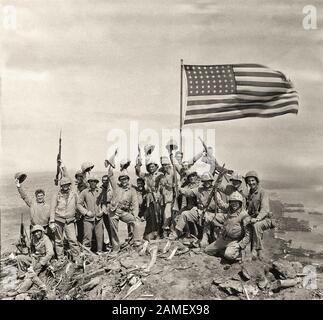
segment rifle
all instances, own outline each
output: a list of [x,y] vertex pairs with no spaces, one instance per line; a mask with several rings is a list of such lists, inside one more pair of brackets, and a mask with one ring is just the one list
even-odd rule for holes
[[222,167],[219,168],[221,169],[214,184],[211,192],[207,200],[207,204],[206,205],[203,209],[200,219],[201,223],[201,225],[203,225],[205,217],[205,214],[211,202],[213,197],[215,196],[214,200],[215,202],[215,213],[217,210],[217,202],[216,191],[226,171],[224,168],[225,164],[224,163]]
[[29,240],[28,239],[27,232],[26,232],[23,220],[23,213],[21,213],[21,219],[20,230],[20,234],[18,242],[16,246],[19,252],[23,254],[30,255],[30,248],[28,244]]
[[[233,170],[223,169],[225,168],[221,167],[214,156],[213,157],[213,161],[214,159],[215,166],[214,170],[213,175],[217,172],[220,173],[224,170],[225,170],[224,174],[223,175],[227,182],[229,182],[227,175],[228,174],[232,174],[233,172]],[[206,155],[208,155],[208,149],[204,141],[199,137],[198,137],[202,144]]]
[[56,176],[54,180],[56,186],[58,186],[58,181],[61,179],[62,175],[60,167],[61,159],[61,131],[63,130],[60,130],[59,144],[59,148],[57,156],[57,167]]
[[173,208],[172,208],[173,210],[178,212],[179,211],[179,207],[178,198],[179,197],[178,184],[177,173],[175,165],[173,161],[173,155],[174,154],[170,153],[170,159],[173,169]]

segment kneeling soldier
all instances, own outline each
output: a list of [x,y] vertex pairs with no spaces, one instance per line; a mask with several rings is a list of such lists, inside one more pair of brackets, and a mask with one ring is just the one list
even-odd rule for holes
[[242,208],[243,200],[242,195],[238,192],[233,192],[229,198],[229,207],[228,212],[225,217],[224,225],[217,240],[205,248],[205,252],[210,255],[221,255],[225,258],[229,260],[237,260],[242,250],[244,250],[250,241],[250,218],[247,212]]

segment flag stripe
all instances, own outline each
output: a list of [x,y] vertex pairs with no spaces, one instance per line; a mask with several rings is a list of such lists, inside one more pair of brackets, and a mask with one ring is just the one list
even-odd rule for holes
[[281,74],[277,73],[269,72],[249,72],[239,71],[235,71],[235,68],[234,70],[235,76],[238,77],[268,77],[277,78],[281,78]]
[[[240,98],[220,99],[208,99],[208,98],[204,96],[205,101],[204,99],[202,101],[202,97],[198,97],[201,98],[200,100],[196,100],[188,101],[187,103],[187,107],[195,106],[212,104],[223,103],[233,104],[236,103],[243,103],[247,102],[250,103],[254,103],[252,102],[258,103],[260,102],[258,97],[253,97],[252,99],[248,99],[244,98],[244,99]],[[274,101],[280,100],[284,100],[292,98],[298,99],[298,96],[295,94],[286,95],[288,94],[281,96],[266,97],[266,100],[260,101],[268,103]]]
[[236,85],[239,86],[246,86],[263,87],[271,87],[288,88],[288,89],[293,87],[290,84],[286,83],[279,83],[269,82],[251,81],[236,81]]
[[269,118],[284,115],[290,113],[297,114],[299,110],[295,109],[290,109],[292,110],[286,110],[278,112],[266,114],[262,114],[258,112],[241,114],[239,115],[229,115],[221,117],[217,116],[216,117],[212,117],[193,119],[186,119],[184,120],[184,124],[202,123],[207,122],[224,121],[237,119],[249,117],[254,117]]
[[238,81],[250,81],[267,82],[282,83],[286,83],[286,81],[279,77],[261,77],[243,76],[235,76],[235,80]]
[[199,108],[198,108],[187,110],[186,115],[190,115],[214,113],[218,113],[230,111],[235,111],[253,109],[257,108],[265,110],[273,109],[277,109],[283,107],[291,105],[297,105],[297,100],[288,100],[290,101],[282,102],[282,103],[266,105],[257,103],[258,104],[246,104],[240,105],[242,104],[232,105],[220,104],[212,107],[208,106],[204,107],[205,106],[199,106]]
[[[280,91],[273,91],[267,90],[269,91],[264,90],[263,92],[260,91],[252,91],[252,87],[251,90],[238,90],[237,93],[240,94],[250,95],[262,97],[261,96],[265,97],[268,96],[273,96],[282,95],[283,92],[284,94],[284,90]],[[288,91],[288,93],[294,93],[295,91],[291,90],[293,91]],[[278,89],[276,88],[275,88],[276,90]],[[259,88],[257,89],[259,90]]]

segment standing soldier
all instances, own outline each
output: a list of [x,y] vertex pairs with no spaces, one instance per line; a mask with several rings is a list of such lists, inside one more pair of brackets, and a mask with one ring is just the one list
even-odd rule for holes
[[206,241],[202,241],[207,237],[206,233],[209,229],[203,227],[201,219],[203,210],[205,210],[205,224],[212,223],[216,225],[221,225],[217,220],[223,221],[223,215],[220,211],[226,210],[229,206],[223,202],[219,193],[220,192],[215,192],[208,206],[208,202],[209,198],[213,189],[213,185],[214,179],[210,173],[206,172],[201,176],[202,186],[194,189],[182,188],[179,189],[180,193],[187,197],[191,198],[196,197],[197,206],[195,206],[189,210],[182,212],[177,222],[176,227],[177,236],[181,236],[185,227],[189,223],[193,223],[196,230],[203,228],[203,236],[201,244]]
[[157,171],[158,165],[157,161],[149,157],[148,161],[146,161],[146,173],[141,172],[141,167],[142,165],[141,160],[138,156],[137,161],[135,168],[136,173],[138,177],[144,179],[146,187],[147,193],[146,197],[147,205],[146,225],[144,233],[144,237],[146,240],[155,239],[158,235],[161,236],[159,228],[161,219],[160,194],[160,180],[163,175],[162,172]]
[[264,231],[274,227],[271,217],[269,206],[269,199],[267,193],[259,184],[259,179],[258,174],[254,171],[249,171],[245,176],[246,183],[249,187],[249,193],[247,199],[247,208],[248,212],[251,217],[252,231],[252,256],[254,260],[258,258],[259,260],[263,259],[262,253],[263,247],[263,242],[262,240]]
[[50,207],[45,201],[45,191],[42,189],[37,189],[35,192],[35,199],[31,199],[27,194],[21,185],[21,184],[25,179],[26,175],[21,173],[15,174],[15,180],[17,189],[21,197],[25,202],[30,209],[30,222],[31,226],[37,225],[41,225],[44,229],[47,234],[49,232],[48,227],[50,215]]
[[232,261],[236,260],[239,256],[241,251],[245,249],[247,245],[250,241],[250,218],[247,212],[242,208],[243,200],[242,196],[239,192],[235,192],[230,195],[229,200],[229,205],[228,212],[225,217],[223,227],[217,240],[209,245],[205,248],[205,252],[209,255],[216,255],[221,254],[225,258]]
[[101,207],[100,198],[101,192],[97,186],[100,180],[94,175],[88,175],[87,182],[89,183],[89,187],[81,192],[79,196],[77,207],[78,211],[84,216],[84,234],[83,245],[89,249],[91,249],[92,243],[92,236],[94,231],[96,238],[97,250],[100,254],[102,252],[103,244],[104,227],[103,226],[103,218],[102,220],[103,212]]
[[138,202],[139,206],[139,211],[138,216],[142,221],[145,220],[147,207],[146,204],[146,196],[147,192],[145,188],[145,180],[142,178],[137,178],[137,185],[135,186],[133,186],[137,193]]
[[163,237],[167,237],[170,231],[174,224],[174,218],[173,213],[172,206],[174,199],[173,183],[174,183],[173,177],[172,166],[170,160],[166,157],[162,157],[161,161],[162,167],[164,173],[160,181],[161,206],[162,208],[162,220],[160,225],[163,231]]
[[71,190],[71,186],[72,182],[69,177],[63,177],[60,181],[60,190],[53,195],[50,208],[50,221],[49,226],[54,233],[55,231],[55,237],[56,251],[58,258],[61,262],[64,260],[63,235],[65,233],[72,255],[75,261],[79,255],[79,247],[77,241],[75,227],[75,216],[77,207],[78,197],[77,193]]
[[110,204],[108,209],[109,211],[111,223],[112,243],[112,247],[115,252],[119,251],[120,247],[120,243],[118,235],[118,225],[120,220],[128,225],[130,225],[133,237],[133,245],[137,246],[141,244],[139,233],[138,226],[135,216],[137,216],[139,208],[138,203],[136,192],[130,185],[129,182],[130,178],[126,171],[123,171],[118,178],[119,184],[116,183],[114,175],[110,179],[113,191],[111,195]]
[[[82,214],[77,209],[76,216],[77,238],[78,242],[82,243],[83,242],[84,232],[84,218]],[[80,170],[78,170],[75,174],[76,184],[78,196],[80,193],[88,187],[87,183],[84,180],[84,175],[82,171]]]

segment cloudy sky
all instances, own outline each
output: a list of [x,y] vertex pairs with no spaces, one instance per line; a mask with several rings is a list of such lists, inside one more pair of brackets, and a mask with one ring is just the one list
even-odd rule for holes
[[224,64],[250,62],[263,64],[288,75],[299,92],[300,100],[299,114],[267,119],[244,119],[190,126],[192,128],[215,128],[215,152],[220,162],[245,173],[248,169],[257,169],[267,180],[279,180],[283,186],[306,187],[318,193],[323,193],[323,145],[322,141],[323,71],[323,5],[318,1],[311,1],[318,13],[318,30],[305,30],[302,25],[304,7],[309,1],[227,0],[223,1],[199,0],[113,0],[48,0],[10,1],[3,0],[2,5],[12,5],[16,10],[17,30],[1,29],[2,56],[1,118],[2,172],[55,170],[58,132],[63,129],[63,157],[67,166],[74,169],[84,160],[92,160],[101,171],[110,143],[106,138],[112,128],[118,128],[129,132],[129,120],[138,120],[139,129],[153,128],[157,130],[176,128],[179,122],[179,66],[181,57],[188,64]]

